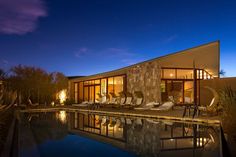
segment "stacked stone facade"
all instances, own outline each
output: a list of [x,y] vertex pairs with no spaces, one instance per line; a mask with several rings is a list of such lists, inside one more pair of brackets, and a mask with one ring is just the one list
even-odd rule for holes
[[127,71],[127,91],[131,93],[133,93],[136,91],[140,91],[143,93],[144,99],[144,104],[154,101],[159,102],[161,101],[161,93],[160,89],[161,79],[161,69],[159,64],[158,61],[151,61],[153,62],[148,62],[138,65],[135,66],[131,68]]

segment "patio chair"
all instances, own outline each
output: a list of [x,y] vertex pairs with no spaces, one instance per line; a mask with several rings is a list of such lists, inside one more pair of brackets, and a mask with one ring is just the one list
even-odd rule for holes
[[169,101],[164,103],[158,107],[154,108],[156,107],[150,109],[150,110],[157,111],[167,111],[173,108],[174,104],[172,101]]
[[[111,92],[110,91],[109,100],[106,104],[107,107],[112,107],[118,103],[117,101],[117,97],[115,93]],[[111,98],[110,96],[111,94]]]
[[208,89],[212,92],[214,96],[211,101],[209,105],[205,106],[198,106],[197,115],[200,115],[201,112],[206,112],[206,114],[210,114],[210,113],[212,114],[217,112],[217,106],[219,103],[219,97],[218,93],[212,88],[207,86],[203,88],[205,88]]
[[117,102],[115,105],[114,103],[112,107],[115,107],[116,108],[121,106],[125,104],[126,100],[126,94],[125,96],[124,92],[120,92],[119,95],[121,96],[117,97]]
[[134,93],[134,94],[136,98],[135,103],[131,102],[131,104],[129,105],[125,105],[125,107],[132,108],[133,110],[133,108],[141,106],[143,102],[143,95],[141,91],[137,91],[135,92]]
[[121,102],[120,107],[125,107],[123,108],[127,107],[130,107],[132,103],[133,98],[131,93],[126,93],[126,100],[124,104],[122,104]]
[[99,106],[102,107],[109,107],[110,97],[110,95],[108,94],[103,94],[102,96],[101,103],[99,103]]

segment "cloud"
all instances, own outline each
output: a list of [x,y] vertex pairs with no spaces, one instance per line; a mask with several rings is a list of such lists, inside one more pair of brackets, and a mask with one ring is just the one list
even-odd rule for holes
[[109,48],[103,52],[107,53],[112,57],[130,57],[135,56],[135,54],[131,52],[127,49],[117,48]]
[[43,17],[47,16],[47,13],[44,1],[42,0],[0,0],[0,33],[5,34],[12,34],[23,35],[29,32],[33,32],[36,28],[37,26],[37,22],[40,17]]
[[77,58],[80,58],[84,56],[89,53],[89,52],[88,48],[84,47],[82,48],[81,48],[76,51],[74,52],[76,53],[74,53]]
[[170,37],[165,38],[163,42],[165,43],[169,43],[176,39],[178,36],[176,34],[169,36]]
[[0,69],[8,70],[11,66],[11,64],[8,60],[4,59],[0,60]]
[[141,61],[134,59],[123,59],[120,61],[127,65],[132,65],[137,63]]

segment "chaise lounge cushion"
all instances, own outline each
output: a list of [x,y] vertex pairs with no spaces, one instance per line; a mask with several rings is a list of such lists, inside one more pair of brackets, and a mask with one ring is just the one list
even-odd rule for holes
[[148,110],[154,107],[155,102],[149,102],[149,103],[145,105],[142,107],[137,107],[133,109],[137,110]]
[[160,111],[165,110],[170,110],[174,105],[174,103],[170,101],[169,101],[167,102],[166,102],[162,105],[156,108],[152,108],[149,110],[156,110]]

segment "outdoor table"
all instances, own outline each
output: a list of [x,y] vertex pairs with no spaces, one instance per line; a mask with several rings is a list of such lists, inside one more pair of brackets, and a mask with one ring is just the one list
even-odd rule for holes
[[180,103],[176,105],[179,106],[183,106],[184,108],[183,116],[184,118],[188,109],[188,115],[189,117],[191,113],[191,109],[194,109],[193,117],[195,114],[195,107],[194,103]]

